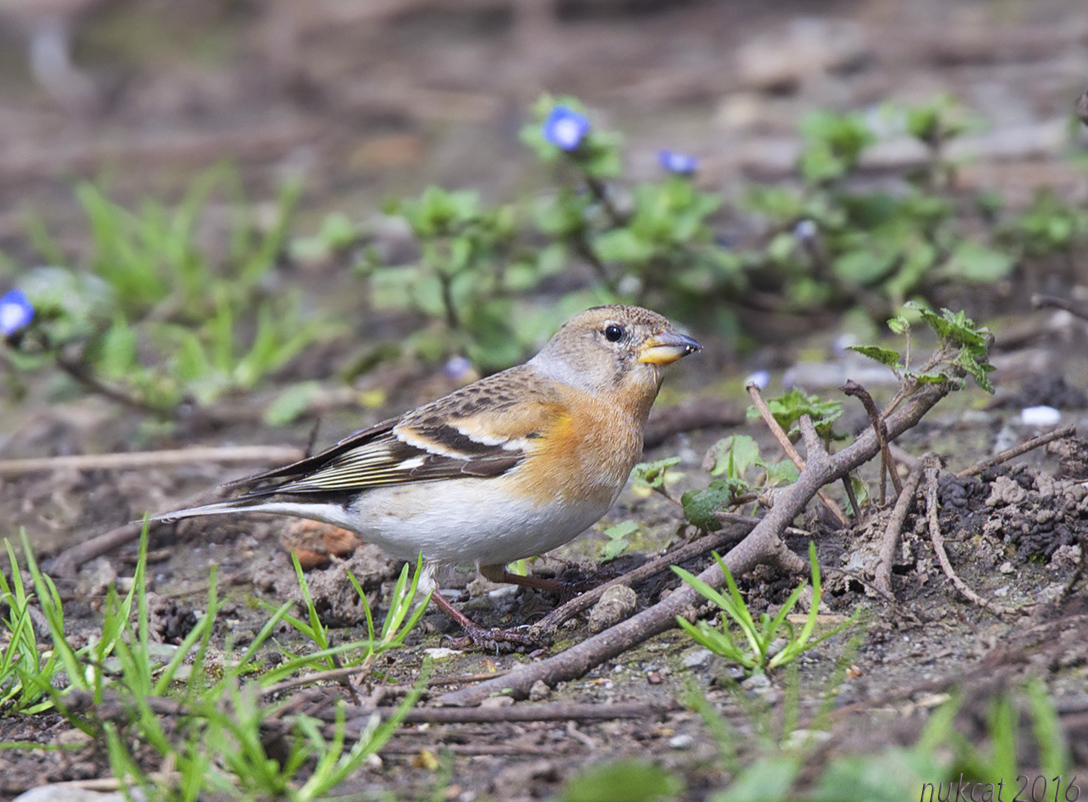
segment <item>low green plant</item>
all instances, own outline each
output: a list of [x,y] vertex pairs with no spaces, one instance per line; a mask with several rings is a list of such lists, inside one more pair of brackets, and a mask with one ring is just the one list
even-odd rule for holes
[[[814,544],[810,542],[810,559],[812,596],[808,617],[798,632],[787,619],[808,585],[802,582],[790,595],[773,618],[769,613],[760,614],[758,624],[749,610],[730,571],[719,555],[713,555],[724,575],[728,591],[727,597],[682,568],[673,565],[673,571],[707,600],[718,606],[722,614],[722,625],[719,630],[702,620],[694,625],[679,615],[676,622],[697,642],[717,655],[736,662],[751,672],[771,671],[795,660],[802,654],[854,624],[855,616],[819,637],[814,637],[822,591],[819,568]],[[782,637],[786,643],[775,652],[773,645]],[[734,634],[731,624],[739,628],[741,637]]]
[[15,553],[10,540],[5,539],[4,544],[8,557],[11,579],[0,572],[0,597],[7,609],[7,617],[1,622],[8,638],[0,659],[0,712],[6,715],[13,714],[35,715],[49,709],[52,705],[43,688],[52,686],[54,678],[60,671],[57,652],[44,656],[45,646],[38,639],[31,615],[31,606],[34,602],[34,593],[24,585]]
[[[752,188],[743,201],[744,209],[765,221],[766,238],[739,254],[745,268],[766,298],[769,292],[782,299],[782,309],[842,308],[859,305],[874,319],[886,318],[909,298],[920,297],[931,303],[950,286],[992,283],[1010,276],[1016,262],[991,235],[976,233],[985,204],[954,189],[955,164],[948,158],[948,145],[975,126],[946,96],[917,107],[885,107],[877,118],[859,113],[813,112],[801,122],[803,149],[798,161],[800,189],[778,186]],[[905,135],[921,143],[927,155],[918,168],[905,171],[893,187],[870,188],[855,181],[865,152],[886,135]]]
[[589,767],[567,782],[560,798],[563,802],[662,802],[669,799],[676,799],[683,789],[683,783],[677,775],[654,763],[637,759],[624,759]]
[[[978,325],[961,311],[932,310],[916,302],[906,302],[902,313],[888,321],[889,329],[904,339],[902,350],[883,345],[857,345],[849,348],[888,367],[898,379],[899,387],[879,415],[884,418],[919,389],[929,384],[947,384],[953,391],[966,388],[966,377],[971,377],[977,386],[992,394],[993,388],[988,376],[993,369],[987,358],[993,336],[988,329]],[[723,526],[717,513],[740,502],[751,500],[753,491],[785,485],[795,480],[798,474],[794,465],[787,461],[772,462],[762,457],[757,443],[745,434],[726,438],[712,446],[707,458],[713,478],[704,488],[686,491],[681,498],[686,520],[705,531],[715,531]],[[825,400],[795,390],[778,398],[768,400],[767,405],[777,423],[793,435],[797,434],[796,421],[807,414],[828,447],[840,437],[832,427],[842,412],[842,402]],[[937,347],[918,365],[912,357],[912,325],[922,322],[937,336]],[[868,499],[867,485],[857,477],[851,477],[851,489],[859,504]],[[750,408],[749,418],[757,418],[759,413]],[[753,479],[750,472],[760,470],[759,476]]]
[[[886,366],[893,372],[900,384],[899,391],[882,414],[886,416],[896,405],[926,384],[948,384],[957,391],[966,387],[965,376],[970,376],[979,387],[992,394],[994,389],[987,375],[995,369],[988,361],[988,352],[993,339],[992,334],[987,328],[977,325],[961,311],[953,312],[947,309],[937,312],[915,302],[908,302],[904,307],[905,313],[888,320],[888,328],[905,338],[905,347],[902,352],[888,347],[871,345],[848,346],[849,348]],[[921,319],[938,337],[938,348],[918,367],[911,364],[911,324],[909,315]]]
[[[716,514],[722,509],[753,498],[752,494],[759,490],[783,486],[796,480],[799,472],[790,461],[771,461],[764,458],[755,439],[747,435],[734,435],[716,442],[708,451],[706,461],[710,466],[710,474],[714,477],[704,489],[685,491],[680,499],[684,514],[689,523],[706,531],[716,531],[723,525]],[[753,479],[751,475],[754,470],[759,470],[759,477]]]
[[[14,369],[10,380],[16,393],[22,391],[15,374],[33,374],[59,369],[87,389],[158,417],[175,418],[183,401],[204,408],[225,394],[251,390],[316,342],[332,337],[335,327],[305,313],[297,291],[268,289],[300,189],[295,183],[285,186],[278,199],[274,224],[260,228],[232,170],[216,168],[199,175],[175,209],[157,201],[144,201],[134,212],[122,206],[88,183],[75,189],[88,220],[91,244],[83,259],[70,259],[37,220],[29,226],[32,239],[52,265],[23,271],[17,286],[33,310],[32,320],[6,336],[0,354]],[[213,215],[231,221],[221,256],[200,245],[199,228]],[[229,215],[215,206],[212,198],[224,191],[232,196]]]
[[600,549],[600,558],[602,562],[612,561],[633,546],[633,539],[641,530],[641,526],[637,521],[627,520],[605,528],[602,533],[607,540]]
[[[394,594],[393,606],[376,639],[374,621],[367,608],[369,640],[332,646],[302,582],[310,624],[289,617],[290,602],[278,607],[244,651],[234,656],[230,643],[221,654],[212,648],[211,639],[221,607],[213,568],[204,614],[176,648],[164,647],[152,642],[146,589],[147,535],[145,528],[131,588],[122,598],[112,587],[107,593],[100,633],[76,649],[66,635],[62,603],[51,580],[38,567],[24,535],[23,548],[34,592],[21,581],[11,547],[12,576],[1,585],[11,614],[5,624],[19,645],[0,677],[0,687],[23,715],[54,709],[92,737],[109,758],[112,773],[130,789],[140,787],[151,800],[197,800],[209,793],[248,798],[277,798],[305,802],[325,797],[385,743],[422,690],[424,679],[391,717],[348,727],[341,703],[331,724],[283,710],[286,701],[270,701],[266,690],[297,672],[326,668],[335,655],[359,655],[351,660],[368,669],[374,656],[400,645],[426,607],[416,597],[417,579],[411,579],[406,565]],[[314,641],[318,651],[302,657],[291,656],[269,671],[260,663],[260,655],[284,621]],[[22,622],[30,605],[39,605],[47,626],[52,655],[46,663],[25,660],[24,652],[29,646]],[[145,768],[157,759],[174,772],[156,775]],[[279,741],[284,746],[280,757],[273,757],[269,747]]]
[[[328,628],[321,620],[312,598],[301,566],[296,555],[292,554],[292,559],[306,614],[306,621],[287,614],[278,617],[319,648],[317,652],[305,655],[285,654],[286,659],[275,669],[265,672],[261,680],[262,684],[269,685],[316,661],[323,661],[330,670],[342,667],[338,656],[349,651],[355,654],[345,665],[360,667],[360,674],[368,671],[379,656],[403,645],[404,640],[414,629],[426,611],[432,591],[419,599],[418,585],[422,572],[422,555],[417,562],[413,573],[408,563],[403,566],[389,600],[389,609],[379,632],[375,628],[373,614],[362,587],[351,572],[347,572],[349,580],[358,594],[363,608],[367,629],[367,639],[334,647]],[[271,611],[276,610],[262,601],[262,606]]]

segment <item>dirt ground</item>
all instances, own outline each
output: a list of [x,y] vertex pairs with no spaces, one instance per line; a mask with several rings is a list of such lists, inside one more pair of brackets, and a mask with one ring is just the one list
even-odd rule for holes
[[[704,159],[699,182],[733,196],[744,180],[786,181],[798,147],[797,120],[812,108],[870,108],[884,101],[920,101],[947,91],[990,124],[964,146],[977,155],[961,172],[965,186],[1000,188],[1015,203],[1043,185],[1082,203],[1088,195],[1083,170],[1072,170],[1064,154],[1087,139],[1067,122],[1073,101],[1088,83],[1088,18],[1081,2],[753,2],[622,3],[605,0],[549,4],[476,1],[463,7],[419,0],[394,11],[378,3],[231,2],[105,3],[76,28],[75,59],[93,89],[81,98],[57,98],[34,83],[18,50],[17,26],[0,20],[0,241],[5,279],[38,259],[24,231],[27,214],[39,213],[73,255],[88,247],[71,183],[81,177],[106,180],[120,200],[176,190],[195,170],[225,158],[238,162],[252,196],[262,198],[285,172],[304,174],[303,228],[333,209],[365,220],[388,195],[417,193],[429,183],[479,189],[492,198],[508,197],[525,184],[529,162],[516,138],[525,108],[543,90],[577,95],[627,135],[635,178],[651,173],[659,146],[689,151]],[[941,570],[920,516],[909,517],[893,572],[894,606],[877,599],[866,581],[883,526],[882,514],[845,531],[808,519],[827,578],[829,616],[867,610],[859,640],[832,639],[799,661],[802,727],[835,686],[829,737],[809,761],[812,774],[838,754],[913,742],[935,700],[959,680],[968,693],[961,719],[967,729],[984,721],[988,700],[1030,674],[1043,677],[1066,727],[1077,767],[1088,768],[1088,601],[1083,590],[1062,596],[1088,536],[1085,440],[1038,450],[967,480],[950,474],[1039,433],[1019,420],[1021,407],[1049,403],[1088,433],[1088,330],[1067,315],[1029,310],[1015,285],[996,287],[967,312],[997,331],[993,400],[977,389],[946,401],[898,443],[914,456],[931,449],[946,459],[940,518],[952,567],[981,597],[1010,610],[999,616],[960,596]],[[674,630],[576,680],[535,695],[534,702],[644,704],[647,714],[633,719],[412,725],[396,736],[377,764],[345,784],[343,791],[397,796],[454,800],[549,798],[585,764],[624,756],[651,756],[686,779],[685,798],[703,799],[727,782],[714,740],[699,717],[679,701],[692,681],[738,734],[742,758],[785,710],[785,680],[738,692],[773,711],[762,716],[738,700],[735,671]],[[239,644],[264,620],[248,599],[282,600],[294,593],[281,522],[252,518],[158,527],[154,534],[156,619],[167,641],[182,637],[213,562],[237,601],[221,625]],[[250,470],[187,465],[174,468],[59,472],[0,478],[0,517],[9,533],[24,525],[44,556]],[[306,445],[310,422],[277,432],[246,421],[210,431],[148,427],[100,398],[76,397],[59,401],[43,386],[18,403],[0,397],[0,458],[250,443]],[[667,378],[663,407],[692,396],[744,400],[740,379],[756,367],[782,371],[803,354],[829,374],[845,368],[829,330],[736,357],[728,343],[708,342],[700,365],[683,364]],[[635,518],[645,533],[638,547],[611,566],[620,572],[692,534],[672,504],[629,487],[601,526],[535,565],[538,572],[592,574],[606,524]],[[0,796],[9,797],[37,783],[98,777],[107,768],[92,754],[4,752],[0,754]],[[456,573],[446,586],[466,586],[466,610],[487,625],[522,624],[544,615],[557,601],[534,591],[507,592]],[[396,378],[382,409],[331,414],[321,423],[320,444],[452,388],[441,378],[415,368]],[[704,453],[718,438],[740,430],[772,443],[755,425],[681,433],[647,453],[647,459],[680,455],[675,491],[700,486]],[[419,634],[381,670],[389,684],[411,683],[428,650],[446,646],[447,621],[430,612]],[[436,679],[495,674],[532,658],[467,651],[436,659]],[[359,623],[341,603],[342,564],[310,574],[329,619],[346,625],[339,638],[359,636]],[[131,571],[131,546],[87,565],[64,593],[92,599],[110,577]],[[0,719],[0,741],[51,743],[66,737],[60,718]],[[752,608],[779,605],[797,581],[760,570],[743,583]],[[348,561],[376,592],[397,568],[364,549]],[[875,174],[913,158],[891,142],[868,165]],[[655,603],[674,581],[661,578],[638,589],[640,606]],[[66,611],[76,632],[94,622],[92,605],[74,603]],[[578,620],[551,651],[586,637],[586,621]],[[329,277],[304,276],[318,295]],[[1049,289],[1083,296],[1086,276],[1079,285]],[[352,299],[336,298],[329,307],[347,313]],[[865,425],[856,409],[844,429]],[[393,381],[385,372],[363,382]]]

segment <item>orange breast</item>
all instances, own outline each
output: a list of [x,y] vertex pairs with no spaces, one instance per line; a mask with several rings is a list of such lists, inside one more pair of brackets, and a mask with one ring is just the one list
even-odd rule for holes
[[643,434],[641,423],[632,419],[628,412],[586,394],[578,393],[578,397],[570,399],[552,419],[538,440],[539,445],[517,471],[518,486],[526,495],[543,503],[558,498],[574,501],[608,504],[622,487],[641,454]]

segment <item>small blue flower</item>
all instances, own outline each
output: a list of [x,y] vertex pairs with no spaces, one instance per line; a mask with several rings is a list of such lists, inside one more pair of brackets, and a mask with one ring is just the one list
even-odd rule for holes
[[587,117],[565,106],[560,105],[553,108],[549,114],[543,126],[543,135],[546,141],[567,152],[576,151],[591,127]]
[[444,371],[447,377],[455,382],[466,383],[476,380],[479,376],[474,366],[466,357],[460,355],[456,355],[449,358],[444,366]]
[[752,374],[746,379],[745,386],[755,386],[760,390],[764,390],[770,382],[771,377],[769,372],[765,370],[761,370]]
[[793,232],[795,237],[802,242],[809,242],[816,238],[818,232],[818,228],[815,222],[810,219],[804,219],[796,223]]
[[682,153],[665,149],[661,149],[658,154],[659,163],[666,171],[680,175],[692,175],[697,171],[699,163],[697,157]]
[[0,336],[8,337],[27,327],[34,317],[34,308],[24,292],[18,289],[12,289],[0,297]]

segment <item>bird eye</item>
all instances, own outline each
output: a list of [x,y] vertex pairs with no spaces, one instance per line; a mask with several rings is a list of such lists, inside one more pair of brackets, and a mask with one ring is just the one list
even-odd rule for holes
[[624,336],[624,330],[621,326],[614,324],[610,324],[605,328],[604,333],[606,339],[611,342],[617,342]]

